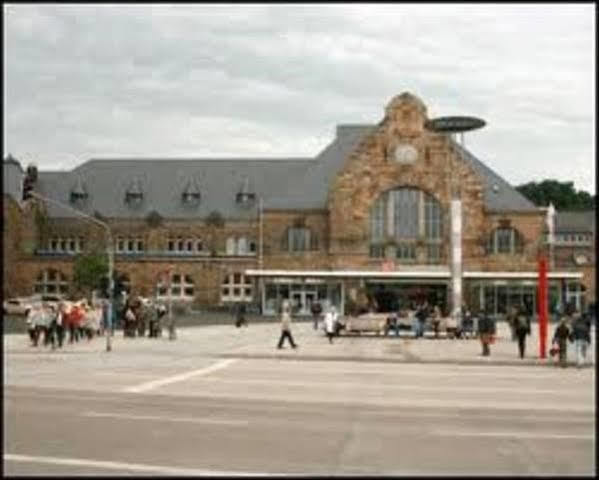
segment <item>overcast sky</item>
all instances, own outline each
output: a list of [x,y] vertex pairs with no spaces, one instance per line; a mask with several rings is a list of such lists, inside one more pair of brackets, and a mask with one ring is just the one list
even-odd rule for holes
[[426,103],[429,116],[472,115],[486,119],[486,128],[466,135],[467,148],[513,185],[548,178],[574,182],[576,188],[595,193],[595,6],[591,4],[540,5],[370,4],[190,5],[4,5],[4,156],[9,152],[24,163],[35,162],[42,169],[70,169],[96,156],[262,157],[315,156],[333,137],[337,123],[376,123],[383,117],[385,105],[397,94],[410,90]]

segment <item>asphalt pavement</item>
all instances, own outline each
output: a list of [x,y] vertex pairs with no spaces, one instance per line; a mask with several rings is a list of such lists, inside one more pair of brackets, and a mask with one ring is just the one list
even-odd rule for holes
[[314,331],[310,323],[295,324],[292,329],[299,349],[276,350],[280,329],[277,324],[251,324],[246,329],[225,325],[179,328],[176,340],[112,337],[113,350],[107,353],[104,337],[65,346],[62,351],[30,346],[25,335],[4,335],[4,474],[9,475],[277,475],[591,475],[595,470],[595,384],[594,351],[592,367],[559,369],[548,359],[535,358],[534,338],[529,340],[529,360],[517,359],[517,346],[502,329],[489,357],[481,357],[478,340],[415,339],[367,335],[336,338],[331,346],[321,331]]

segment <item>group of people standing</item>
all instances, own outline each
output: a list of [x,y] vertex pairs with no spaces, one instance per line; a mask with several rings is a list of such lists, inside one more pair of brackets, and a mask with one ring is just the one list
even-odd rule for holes
[[[565,312],[561,317],[552,337],[552,347],[550,351],[551,356],[558,355],[558,362],[561,367],[567,367],[567,357],[568,343],[574,343],[576,348],[576,363],[579,368],[583,366],[586,362],[586,358],[587,350],[591,342],[591,325],[590,318],[580,314],[573,305],[568,305]],[[531,322],[530,317],[523,306],[514,306],[507,315],[507,320],[511,330],[512,336],[512,341],[517,341],[519,357],[524,359],[526,350],[526,337],[531,334]],[[483,345],[483,356],[485,350]]]
[[77,342],[85,337],[90,341],[94,336],[103,334],[104,320],[104,312],[102,308],[92,308],[86,301],[72,302],[62,301],[55,305],[41,305],[33,307],[27,316],[28,335],[33,346],[37,347],[43,335],[43,346],[47,346],[62,348],[67,335],[69,344]]
[[558,354],[559,361],[559,365],[564,368],[567,366],[567,354],[568,342],[574,342],[576,350],[576,363],[579,368],[583,366],[586,362],[586,358],[587,350],[591,342],[591,325],[590,318],[583,316],[572,307],[569,307],[561,318],[553,336],[552,343],[554,346],[552,349],[554,353]]
[[124,337],[144,337],[147,329],[149,338],[157,338],[162,336],[162,319],[167,312],[167,308],[161,304],[155,304],[148,300],[140,298],[127,300],[122,311],[123,333]]

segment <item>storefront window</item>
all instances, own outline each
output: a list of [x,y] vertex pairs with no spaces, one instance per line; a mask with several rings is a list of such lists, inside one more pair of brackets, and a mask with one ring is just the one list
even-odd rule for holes
[[331,284],[291,283],[290,279],[288,283],[266,283],[265,288],[264,314],[273,315],[278,313],[281,304],[283,300],[287,299],[291,300],[294,308],[294,314],[299,315],[310,315],[312,302],[318,301],[325,311],[331,305],[335,305],[341,313],[341,284]]

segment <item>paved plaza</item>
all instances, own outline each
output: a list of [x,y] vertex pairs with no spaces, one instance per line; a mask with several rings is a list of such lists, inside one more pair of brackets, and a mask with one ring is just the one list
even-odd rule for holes
[[595,469],[595,387],[594,344],[589,354],[593,367],[560,369],[550,359],[540,360],[535,336],[528,341],[528,359],[520,360],[505,325],[499,324],[498,339],[491,349],[491,357],[482,357],[479,340],[416,339],[370,335],[339,337],[330,345],[321,331],[314,331],[311,323],[301,322],[292,327],[299,349],[275,349],[281,329],[277,323],[254,323],[238,329],[229,324],[178,328],[177,339],[123,338],[121,331],[113,337],[113,350],[106,353],[104,337],[74,344],[58,350],[30,347],[25,334],[4,335],[4,470],[7,475],[49,474],[60,475],[248,475],[263,474],[360,475],[465,475],[488,474],[529,475],[590,475]]

